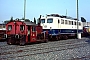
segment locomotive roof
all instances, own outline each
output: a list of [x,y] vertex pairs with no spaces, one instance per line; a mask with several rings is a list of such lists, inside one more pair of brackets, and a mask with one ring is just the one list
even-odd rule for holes
[[19,22],[23,22],[27,25],[36,25],[34,26],[38,25],[33,22],[22,21],[16,20],[15,20],[13,21],[8,22],[8,23],[16,21]]
[[23,22],[27,25],[38,25],[32,22]]
[[56,14],[51,14],[46,16],[49,17],[49,16],[56,17],[65,18],[68,19],[76,20],[78,19],[68,16],[67,16]]

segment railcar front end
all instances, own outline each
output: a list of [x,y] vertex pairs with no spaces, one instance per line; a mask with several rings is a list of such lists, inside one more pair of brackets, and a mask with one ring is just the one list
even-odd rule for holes
[[[43,31],[48,31],[50,40],[52,39],[56,40],[65,39],[72,38],[70,37],[76,38],[77,36],[77,20],[72,19],[61,16],[44,16],[46,17],[41,17],[40,20],[42,28],[43,26]],[[78,33],[81,34],[83,29],[82,28],[82,22],[78,21]]]

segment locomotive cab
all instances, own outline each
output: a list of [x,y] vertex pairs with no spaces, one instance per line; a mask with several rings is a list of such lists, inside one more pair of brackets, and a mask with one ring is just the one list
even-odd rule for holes
[[18,44],[23,45],[28,43],[41,42],[46,42],[48,38],[45,36],[49,35],[45,33],[47,32],[42,32],[42,26],[35,24],[31,22],[27,22],[17,21],[12,21],[8,23],[7,22],[6,27],[7,41],[8,44]]

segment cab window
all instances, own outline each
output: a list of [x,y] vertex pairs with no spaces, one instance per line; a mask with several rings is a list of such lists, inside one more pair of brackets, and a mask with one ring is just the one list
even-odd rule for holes
[[12,30],[12,25],[8,25],[8,30]]
[[45,23],[45,19],[41,19],[41,23]]
[[51,18],[52,19],[47,19],[47,23],[53,23],[53,19]]
[[25,26],[24,25],[20,25],[20,30],[25,30]]

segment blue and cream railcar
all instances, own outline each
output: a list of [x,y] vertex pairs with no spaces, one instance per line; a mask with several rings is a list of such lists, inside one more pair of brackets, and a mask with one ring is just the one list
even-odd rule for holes
[[[40,18],[41,24],[42,28],[43,26],[43,31],[48,31],[50,40],[52,38],[53,40],[53,38],[57,39],[57,40],[62,38],[63,39],[67,39],[67,38],[72,36],[75,37],[76,37],[77,29],[77,20],[69,18],[68,18],[61,16],[52,16],[48,15],[50,16],[42,17]],[[78,33],[82,33],[82,22],[78,21]]]

